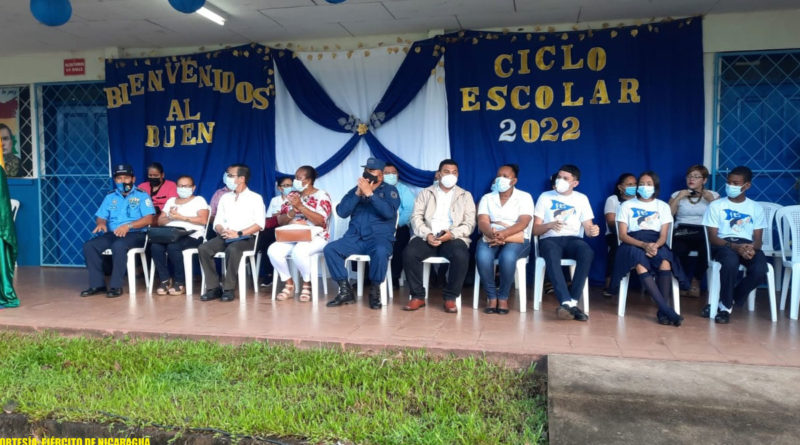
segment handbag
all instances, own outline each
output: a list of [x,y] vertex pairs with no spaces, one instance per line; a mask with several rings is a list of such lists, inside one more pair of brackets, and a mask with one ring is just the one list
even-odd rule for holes
[[313,236],[323,231],[322,227],[299,224],[290,224],[278,227],[275,230],[276,241],[281,242],[298,242],[311,241]]
[[148,231],[150,241],[154,243],[165,244],[173,243],[195,232],[194,230],[189,231],[183,228],[177,227],[161,226],[163,227],[151,227]]
[[[505,238],[504,242],[507,243],[524,243],[525,239],[524,238],[524,231],[520,231]],[[489,243],[490,241],[491,240],[484,235],[483,238],[484,242]]]

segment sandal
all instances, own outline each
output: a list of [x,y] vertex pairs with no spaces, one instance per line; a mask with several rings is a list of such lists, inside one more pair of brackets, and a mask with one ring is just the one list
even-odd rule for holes
[[282,301],[286,300],[293,297],[295,292],[295,287],[294,283],[286,283],[283,288],[280,292],[276,297],[277,300]]
[[160,283],[156,289],[156,294],[159,295],[166,295],[168,291],[169,283],[170,285],[170,280],[165,280],[161,282]]
[[311,284],[308,282],[304,282],[302,286],[300,295],[299,296],[299,301],[302,302],[309,302],[311,299],[312,294],[311,289]]
[[181,283],[173,283],[173,286],[168,289],[169,296],[170,295],[180,295],[184,293],[185,291],[185,286]]

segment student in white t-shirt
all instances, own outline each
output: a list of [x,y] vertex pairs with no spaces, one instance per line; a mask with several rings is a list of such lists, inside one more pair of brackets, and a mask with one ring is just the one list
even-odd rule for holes
[[[705,250],[705,231],[702,222],[704,213],[711,202],[719,198],[719,193],[705,188],[709,175],[708,169],[702,165],[692,165],[686,172],[686,188],[672,193],[669,204],[676,223],[673,231],[672,250],[684,269],[693,279],[690,290],[693,296],[698,296],[700,291],[699,284],[707,268],[707,255],[703,254]],[[695,257],[688,256],[693,251],[700,253]]]
[[607,297],[612,297],[614,296],[610,289],[610,279],[615,261],[615,256],[618,246],[616,231],[616,215],[621,204],[622,203],[636,196],[637,183],[637,179],[635,175],[631,173],[624,173],[619,176],[614,188],[614,192],[606,200],[604,206],[604,213],[606,224],[606,231],[605,236],[608,249],[606,268],[606,285],[603,291],[603,295]]
[[[158,295],[179,295],[185,292],[185,280],[193,277],[185,277],[182,251],[186,249],[195,248],[203,242],[206,236],[205,231],[209,215],[208,202],[201,196],[193,195],[196,188],[193,177],[185,175],[178,178],[176,188],[178,197],[169,198],[164,205],[158,220],[158,226],[179,227],[195,232],[169,244],[151,243],[151,254],[159,279],[159,283],[155,290]],[[172,275],[168,263],[172,266]]]
[[[742,306],[749,294],[763,281],[767,272],[767,261],[762,249],[762,237],[766,224],[763,208],[756,202],[746,197],[746,191],[751,188],[752,172],[747,166],[737,166],[727,176],[726,193],[727,197],[713,201],[708,207],[703,218],[703,225],[707,227],[709,244],[712,250],[712,258],[721,263],[720,280],[720,297],[718,309],[715,318],[715,322],[724,324],[729,323],[733,305]],[[744,278],[737,283],[739,265],[744,265],[747,270]],[[703,317],[709,317],[712,311],[709,304],[702,311]]]
[[646,171],[638,177],[637,198],[625,202],[621,205],[616,217],[619,238],[621,242],[616,256],[611,284],[617,290],[620,280],[634,267],[641,282],[658,306],[657,319],[660,324],[680,326],[683,319],[669,304],[672,298],[672,278],[674,274],[681,281],[686,281],[667,244],[670,225],[673,221],[672,213],[667,203],[656,198],[660,190],[660,181],[656,172]]
[[[531,194],[515,188],[520,168],[515,164],[507,164],[499,167],[493,188],[497,190],[482,196],[478,206],[478,228],[483,236],[478,241],[476,249],[476,263],[481,282],[488,298],[486,313],[507,314],[509,293],[514,280],[517,259],[529,256],[534,204]],[[494,262],[497,258],[500,274],[499,287],[495,285],[495,275]]]
[[[577,305],[577,300],[581,298],[594,254],[593,250],[582,238],[581,230],[591,237],[599,236],[599,227],[593,223],[593,213],[587,197],[583,194],[573,190],[579,185],[580,173],[579,167],[572,165],[563,165],[557,172],[553,190],[542,193],[537,200],[534,211],[534,221],[533,234],[539,237],[540,256],[545,260],[547,277],[553,285],[557,297],[560,303],[556,313],[559,318],[585,321],[589,318]],[[577,263],[570,288],[568,288],[560,264],[562,258],[574,259]]]

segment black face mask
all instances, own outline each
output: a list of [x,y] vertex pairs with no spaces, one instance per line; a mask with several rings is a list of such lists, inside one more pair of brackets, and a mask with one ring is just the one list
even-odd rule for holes
[[162,182],[162,179],[160,178],[148,178],[148,181],[151,187],[155,187],[159,186]]
[[369,173],[370,172],[365,171],[362,175],[366,180],[373,184],[378,182],[378,177]]

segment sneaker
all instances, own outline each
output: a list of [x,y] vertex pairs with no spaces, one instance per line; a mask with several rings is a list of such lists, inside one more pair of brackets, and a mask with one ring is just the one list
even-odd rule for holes
[[730,321],[730,313],[729,311],[719,310],[715,318],[715,322],[719,324],[728,324]]

